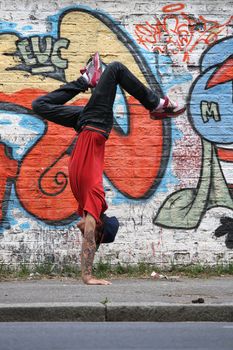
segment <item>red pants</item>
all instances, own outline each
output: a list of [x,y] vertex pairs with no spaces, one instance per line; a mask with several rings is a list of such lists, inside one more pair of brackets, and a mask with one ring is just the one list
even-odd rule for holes
[[94,131],[84,130],[79,134],[78,139],[71,155],[69,166],[69,173],[70,185],[73,193],[79,204],[78,213],[81,218],[85,212],[89,213],[95,218],[96,222],[99,222],[100,216],[108,207],[105,198],[105,193],[103,187],[104,154],[106,138],[102,135]]

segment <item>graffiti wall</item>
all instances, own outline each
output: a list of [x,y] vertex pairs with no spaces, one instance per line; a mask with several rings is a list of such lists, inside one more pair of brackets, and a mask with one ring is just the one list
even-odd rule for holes
[[[78,229],[77,203],[72,194],[69,183],[68,170],[69,157],[77,139],[77,134],[74,129],[61,126],[41,118],[33,112],[31,104],[34,99],[78,78],[79,72],[94,52],[98,50],[105,65],[113,61],[121,61],[146,85],[157,92],[161,97],[168,95],[173,99],[187,103],[187,111],[179,117],[152,120],[148,111],[135,99],[118,86],[114,107],[114,127],[106,144],[104,182],[109,215],[114,214],[120,219],[120,229],[116,241],[109,245],[102,245],[95,258],[113,263],[127,263],[148,262],[160,265],[201,263],[208,264],[226,263],[233,260],[233,166],[233,131],[232,127],[233,103],[233,18],[230,4],[210,0],[204,5],[197,1],[179,3],[174,1],[160,3],[131,1],[127,9],[121,2],[88,1],[78,4],[73,1],[37,2],[22,0],[20,4],[16,1],[3,1],[1,6],[0,47],[0,256],[2,263],[37,263],[48,261],[59,263],[79,263],[81,239]],[[68,105],[84,106],[90,98],[91,90],[75,97]]]

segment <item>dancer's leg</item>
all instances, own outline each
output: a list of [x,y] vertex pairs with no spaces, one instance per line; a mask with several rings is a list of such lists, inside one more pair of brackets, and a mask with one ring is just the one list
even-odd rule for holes
[[85,92],[88,88],[88,84],[84,78],[81,77],[75,81],[71,82],[64,85],[58,89],[38,98],[32,102],[32,106],[34,111],[43,118],[64,126],[71,127],[75,127],[79,116],[83,109],[83,107],[77,106],[70,106],[64,105],[65,103],[81,92]]
[[112,113],[112,109],[116,94],[116,90],[118,84],[131,95],[137,99],[146,109],[151,110],[155,109],[159,105],[160,98],[157,94],[150,89],[145,86],[137,77],[132,74],[128,68],[119,62],[111,62],[105,69],[88,103],[85,107],[82,114],[83,116],[92,115],[93,117],[105,113]]

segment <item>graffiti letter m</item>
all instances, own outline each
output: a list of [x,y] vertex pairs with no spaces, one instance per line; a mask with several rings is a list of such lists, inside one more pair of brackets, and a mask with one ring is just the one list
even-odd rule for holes
[[203,122],[206,123],[208,122],[210,118],[212,118],[217,122],[221,120],[220,114],[219,111],[218,103],[205,101],[202,101],[201,104],[201,113]]

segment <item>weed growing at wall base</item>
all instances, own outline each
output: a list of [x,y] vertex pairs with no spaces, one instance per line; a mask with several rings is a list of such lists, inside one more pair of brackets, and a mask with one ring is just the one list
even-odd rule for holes
[[[196,278],[194,277],[205,278],[226,275],[233,275],[233,264],[209,266],[200,265],[178,266],[174,265],[166,269],[160,269],[152,264],[141,263],[132,265],[128,264],[121,264],[113,265],[101,261],[94,265],[94,273],[97,278],[151,278],[151,274],[153,271],[165,274],[169,276],[176,274],[185,277]],[[81,279],[81,273],[79,265],[63,265],[59,266],[52,263],[45,263],[31,266],[28,264],[21,264],[16,267],[12,265],[7,265],[3,263],[0,263],[0,281],[15,280],[41,279],[46,278],[52,279],[53,278],[64,278]]]

